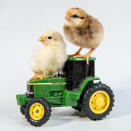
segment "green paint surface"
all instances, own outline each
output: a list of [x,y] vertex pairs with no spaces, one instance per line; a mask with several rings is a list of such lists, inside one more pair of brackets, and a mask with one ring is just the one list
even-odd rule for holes
[[[83,58],[79,58],[73,57],[68,57],[68,60],[71,61],[85,61],[87,59]],[[94,57],[89,57],[89,61],[96,60],[96,58]]]
[[28,81],[27,84],[30,83],[28,84],[33,83],[31,84],[36,83],[61,83],[66,82],[67,78],[63,77],[47,77],[41,80],[37,79],[39,80]]
[[28,104],[26,103],[30,101],[30,99],[28,98],[26,98],[26,94],[18,94],[20,95],[16,95],[17,104],[21,106]]

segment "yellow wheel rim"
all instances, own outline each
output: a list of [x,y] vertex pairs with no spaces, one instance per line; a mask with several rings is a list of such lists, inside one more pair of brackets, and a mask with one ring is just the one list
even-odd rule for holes
[[32,119],[35,120],[39,120],[44,116],[45,112],[45,110],[42,104],[38,103],[33,103],[35,104],[32,104],[29,110],[29,114]]
[[108,94],[104,91],[95,91],[97,92],[93,93],[90,99],[89,104],[91,111],[97,114],[100,114],[105,112],[108,108],[110,104],[110,98]]

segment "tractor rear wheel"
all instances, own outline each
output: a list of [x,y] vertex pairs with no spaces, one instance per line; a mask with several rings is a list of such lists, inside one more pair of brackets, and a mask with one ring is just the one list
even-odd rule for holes
[[108,115],[114,105],[114,95],[112,90],[106,85],[102,83],[98,83],[94,84],[88,89],[84,92],[84,95],[82,99],[81,109],[82,111],[85,115],[86,116],[93,120],[99,120],[106,116],[107,115]]
[[38,126],[40,126],[44,124],[48,121],[51,114],[51,109],[47,101],[43,99],[39,98],[35,99],[33,99],[26,105],[25,116],[25,117],[30,124],[37,127]]

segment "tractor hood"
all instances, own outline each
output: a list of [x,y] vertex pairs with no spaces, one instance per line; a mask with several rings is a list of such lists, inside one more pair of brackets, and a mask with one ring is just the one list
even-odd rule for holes
[[43,84],[41,85],[45,84],[43,85],[57,84],[66,84],[67,79],[64,77],[47,77],[41,80],[38,80],[28,81],[27,84],[32,85],[40,85]]

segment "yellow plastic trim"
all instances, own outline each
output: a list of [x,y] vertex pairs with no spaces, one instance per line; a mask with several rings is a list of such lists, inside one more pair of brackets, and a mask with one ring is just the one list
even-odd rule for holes
[[67,83],[28,83],[28,85],[51,85],[60,84],[64,84],[65,85]]
[[97,114],[101,114],[105,112],[108,108],[110,104],[110,98],[108,94],[107,93],[107,92],[100,90],[102,91],[97,91],[93,93],[90,99],[89,104],[91,111]]
[[44,115],[45,114],[45,110],[42,104],[38,103],[33,103],[35,104],[32,104],[29,110],[29,114],[32,119],[37,121],[41,119],[42,119],[42,118]]

